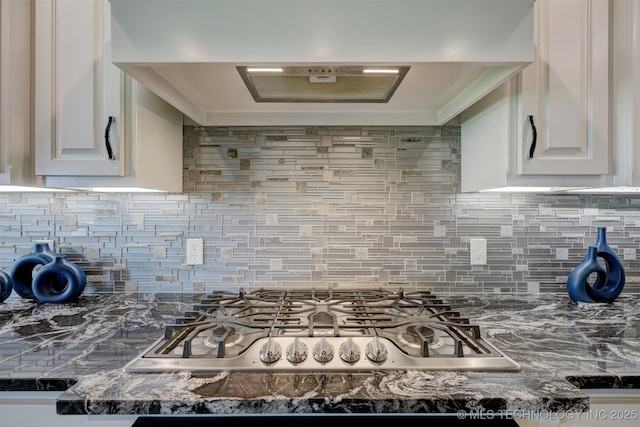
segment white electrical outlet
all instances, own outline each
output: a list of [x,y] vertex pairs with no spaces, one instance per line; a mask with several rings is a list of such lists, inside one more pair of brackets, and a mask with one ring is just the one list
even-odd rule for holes
[[486,239],[482,238],[475,238],[470,240],[470,265],[487,265],[487,246]]
[[187,264],[194,265],[203,265],[203,239],[187,239]]

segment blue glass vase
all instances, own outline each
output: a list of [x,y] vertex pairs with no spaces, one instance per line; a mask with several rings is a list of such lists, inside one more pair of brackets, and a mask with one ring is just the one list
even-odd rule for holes
[[[48,243],[34,243],[30,252],[20,257],[11,268],[11,277],[13,280],[13,288],[22,298],[33,299],[37,299],[30,288],[33,282],[33,278],[41,267],[49,263],[59,254],[51,250]],[[64,286],[64,283],[60,283],[59,286]]]
[[31,299],[36,299],[32,291],[32,285],[33,277],[41,267],[52,261],[57,254],[56,252],[52,251],[47,243],[35,243],[30,252],[24,255],[17,260],[12,267],[10,272],[13,282],[13,288],[17,294],[24,298]]
[[591,303],[596,302],[591,293],[592,287],[588,280],[592,274],[596,274],[594,283],[606,282],[607,278],[607,273],[605,268],[599,263],[597,257],[598,254],[596,246],[590,246],[586,255],[580,264],[571,271],[567,279],[567,290],[571,300]]
[[46,303],[59,303],[77,300],[83,291],[86,285],[86,276],[83,270],[76,264],[68,260],[66,256],[61,255],[57,255],[54,259],[39,270],[35,275],[33,279],[32,290],[34,295],[39,302]]
[[606,238],[606,227],[597,227],[597,239],[594,245],[597,249],[597,257],[604,259],[606,274],[606,280],[602,281],[598,281],[591,287],[590,292],[594,300],[601,302],[612,302],[619,296],[623,289],[625,284],[625,272],[621,260],[612,248],[608,244]]
[[48,243],[35,243],[32,248],[31,253],[37,254],[41,256],[50,260],[54,260],[52,259],[58,254],[54,251],[50,249]]
[[4,301],[11,295],[13,288],[13,281],[10,275],[4,271],[0,270],[0,302]]
[[[606,238],[606,227],[597,227],[597,238],[594,247],[596,248],[597,258],[602,260],[606,274],[603,276],[598,275],[594,283],[588,286],[585,291],[591,301],[587,302],[613,302],[620,294],[624,288],[625,280],[625,272],[621,260],[612,248],[608,244]],[[586,254],[582,262],[586,262],[590,255]]]

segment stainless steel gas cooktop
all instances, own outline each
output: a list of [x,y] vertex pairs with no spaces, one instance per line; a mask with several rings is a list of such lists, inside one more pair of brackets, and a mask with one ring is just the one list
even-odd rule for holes
[[206,296],[189,311],[165,327],[164,335],[123,368],[125,372],[191,371],[195,372],[236,371],[329,371],[364,372],[378,370],[405,370],[409,369],[434,370],[520,371],[519,365],[482,337],[480,327],[471,323],[451,306],[428,291],[413,291],[377,289],[334,290],[318,289],[262,290],[251,292],[214,292]]

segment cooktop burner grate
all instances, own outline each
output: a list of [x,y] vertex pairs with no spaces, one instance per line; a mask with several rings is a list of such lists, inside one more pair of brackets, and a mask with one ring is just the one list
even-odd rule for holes
[[384,289],[327,290],[311,289],[241,291],[237,293],[218,291],[207,295],[189,311],[165,327],[164,335],[123,368],[128,372],[157,372],[171,370],[189,370],[199,372],[231,370],[298,371],[365,371],[394,369],[520,371],[520,366],[482,337],[480,327],[429,291],[388,290]]

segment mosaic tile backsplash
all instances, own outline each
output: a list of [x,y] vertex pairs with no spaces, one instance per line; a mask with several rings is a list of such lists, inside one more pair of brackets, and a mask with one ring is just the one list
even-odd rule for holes
[[[0,195],[0,269],[7,271],[20,256],[30,250],[34,240],[53,239],[55,248],[86,271],[91,290],[102,292],[198,292],[220,289],[311,286],[320,287],[388,286],[427,287],[437,292],[565,292],[565,279],[595,241],[598,226],[606,226],[608,241],[621,257],[628,277],[625,292],[639,292],[640,196],[602,195],[460,194],[460,128],[456,126],[434,127],[184,127],[184,192],[180,194],[29,193]],[[204,238],[204,265],[186,265],[186,241],[190,238]],[[488,265],[470,265],[469,239],[487,238]]]

